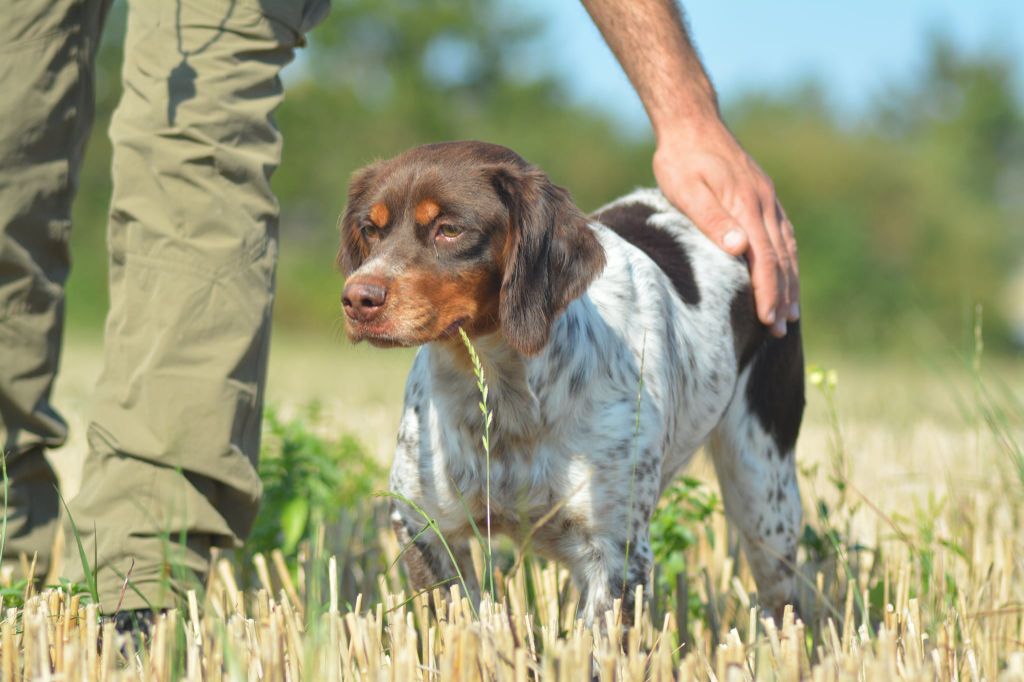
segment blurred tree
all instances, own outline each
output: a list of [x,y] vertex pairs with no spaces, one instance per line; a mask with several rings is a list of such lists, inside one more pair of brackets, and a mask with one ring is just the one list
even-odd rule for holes
[[[950,339],[967,330],[975,301],[986,304],[989,347],[1007,346],[1010,336],[997,302],[1013,269],[1024,259],[1024,109],[1014,90],[1015,62],[1006,54],[964,55],[942,36],[933,38],[924,71],[915,82],[894,84],[858,124],[841,124],[828,106],[825,87],[811,83],[783,92],[753,92],[728,108],[726,119],[773,178],[799,233],[806,333],[811,344],[861,350],[913,347],[916,329],[938,330]],[[287,74],[289,90],[277,118],[285,138],[284,161],[273,182],[282,204],[282,256],[275,316],[277,327],[329,337],[334,334],[340,278],[333,265],[336,220],[343,207],[348,176],[356,167],[416,144],[447,139],[476,138],[506,144],[545,169],[559,183],[571,189],[580,206],[589,211],[636,186],[651,185],[651,141],[623,134],[602,112],[571,103],[561,82],[520,65],[537,23],[497,0],[335,0],[331,16],[309,36],[310,43]],[[75,324],[98,329],[106,304],[103,236],[110,189],[106,126],[120,90],[118,73],[124,21],[123,5],[116,2],[100,54],[97,125],[83,172],[73,240],[76,258],[69,294],[69,312]]]
[[970,331],[975,302],[985,304],[989,344],[1006,349],[1009,339],[1002,291],[1024,256],[1024,211],[1020,202],[1024,169],[1024,110],[1015,92],[1013,58],[1004,54],[962,55],[943,37],[934,37],[923,75],[914,82],[892,87],[864,122],[843,128],[823,104],[823,94],[816,86],[805,86],[792,92],[751,95],[731,109],[733,126],[773,178],[797,229],[801,247],[802,290],[811,334],[817,341],[858,348],[876,348],[907,344],[922,327],[953,340]]

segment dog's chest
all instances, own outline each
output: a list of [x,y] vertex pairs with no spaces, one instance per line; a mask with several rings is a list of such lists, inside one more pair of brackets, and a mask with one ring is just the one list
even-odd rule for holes
[[[496,414],[492,426],[489,453],[482,443],[483,417],[480,412],[465,414],[466,419],[454,419],[441,401],[425,405],[425,425],[420,436],[430,438],[430,457],[422,457],[425,443],[421,443],[417,474],[425,492],[431,492],[424,498],[441,525],[455,532],[467,526],[470,516],[481,525],[489,505],[492,526],[497,530],[515,535],[543,519],[558,513],[589,514],[591,510],[590,492],[596,479],[614,469],[624,474],[630,452],[629,438],[622,437],[612,446],[608,435],[584,423],[566,421],[553,423],[541,418],[528,436],[503,432],[501,414]],[[628,420],[631,416],[623,412],[622,418]]]
[[[467,363],[455,361],[452,348],[422,348],[410,374],[392,481],[393,489],[416,501],[449,532],[470,532],[469,519],[483,518],[489,493],[492,525],[515,534],[545,518],[569,517],[576,526],[598,515],[615,524],[615,509],[628,509],[639,495],[655,501],[662,485],[688,461],[721,417],[734,390],[737,367],[730,335],[729,301],[736,284],[726,278],[734,266],[712,251],[695,260],[699,282],[709,283],[699,307],[687,304],[672,294],[672,285],[651,260],[602,230],[609,259],[603,275],[554,323],[548,344],[540,355],[527,360],[504,347],[501,339],[475,339],[489,386],[489,407],[494,413],[489,458],[481,441],[484,430],[477,384]],[[723,282],[715,281],[701,269],[708,262],[722,272]]]
[[[622,345],[612,354],[595,357],[584,347],[556,361],[557,353],[537,359],[519,376],[507,367],[490,373],[489,409],[494,413],[487,452],[482,442],[484,418],[479,408],[480,395],[464,369],[430,365],[428,351],[423,351],[411,372],[391,487],[404,495],[418,500],[447,533],[464,534],[471,531],[470,518],[480,527],[490,503],[492,529],[518,536],[541,521],[559,527],[569,520],[574,527],[589,526],[597,510],[628,509],[630,491],[657,497],[663,456],[672,444],[670,431],[678,420],[665,412],[679,404],[668,384],[673,374],[648,367],[641,382],[639,361],[632,350]],[[536,536],[539,542],[551,526]]]

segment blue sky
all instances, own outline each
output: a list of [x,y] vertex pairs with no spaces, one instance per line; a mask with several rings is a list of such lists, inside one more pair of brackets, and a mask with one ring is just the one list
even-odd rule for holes
[[[886,85],[911,80],[922,64],[929,33],[942,32],[967,52],[980,51],[993,45],[1012,55],[1017,63],[1018,89],[1024,95],[1024,0],[862,0],[856,3],[831,0],[775,0],[768,2],[708,0],[688,0],[683,2],[695,41],[720,95],[726,101],[751,88],[781,88],[812,76],[826,84],[834,106],[843,115],[854,119]],[[627,127],[637,132],[647,129],[644,113],[629,84],[578,0],[505,0],[509,14],[535,16],[545,23],[534,53],[566,83],[575,98],[607,109]]]

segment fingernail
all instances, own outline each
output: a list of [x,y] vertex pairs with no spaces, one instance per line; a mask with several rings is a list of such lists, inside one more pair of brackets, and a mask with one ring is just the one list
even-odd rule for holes
[[743,241],[743,235],[741,231],[733,229],[726,233],[723,239],[723,245],[727,248],[732,249],[740,247]]
[[774,309],[770,310],[765,316],[764,320],[766,325],[770,326],[774,324],[776,319],[776,314]]
[[792,321],[797,321],[800,317],[800,307],[798,303],[794,303],[790,305],[789,314],[789,319]]
[[779,337],[785,336],[787,331],[787,326],[786,321],[783,319],[777,322],[772,326],[772,330],[775,335]]

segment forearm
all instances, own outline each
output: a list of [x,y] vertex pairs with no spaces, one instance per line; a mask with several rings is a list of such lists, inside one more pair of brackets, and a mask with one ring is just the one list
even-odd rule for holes
[[641,99],[659,139],[668,133],[720,122],[715,92],[686,31],[680,8],[673,0],[581,0],[625,71]]
[[724,126],[719,114],[715,92],[686,31],[681,11],[674,0],[581,0],[631,80],[648,113],[657,139],[653,168],[658,185],[669,201],[690,217],[701,231],[733,256],[746,254],[752,270],[752,282],[759,317],[778,336],[784,336],[788,322],[799,318],[799,290],[794,230],[777,198],[771,181]]

